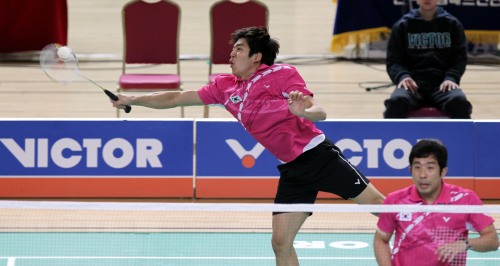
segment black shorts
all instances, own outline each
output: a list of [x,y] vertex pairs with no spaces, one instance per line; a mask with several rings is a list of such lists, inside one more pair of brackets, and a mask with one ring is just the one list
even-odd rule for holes
[[339,148],[334,145],[330,140],[326,140],[314,148],[303,153],[291,162],[277,166],[280,173],[279,183],[277,193],[274,202],[278,204],[305,204],[314,203],[317,197],[319,191],[327,192],[335,194],[345,199],[355,198],[366,188],[370,181],[353,165],[343,156]]

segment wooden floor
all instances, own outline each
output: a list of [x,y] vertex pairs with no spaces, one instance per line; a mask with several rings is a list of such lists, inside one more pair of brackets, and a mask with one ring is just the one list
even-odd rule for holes
[[[93,203],[92,207],[81,204],[74,204],[70,207],[52,209],[41,204],[27,208],[0,208],[0,212],[3,217],[0,221],[0,232],[80,232],[84,231],[95,232],[158,232],[162,231],[201,232],[213,231],[228,232],[232,231],[241,232],[270,232],[272,223],[271,211],[259,210],[255,207],[250,211],[244,211],[246,208],[240,207],[241,211],[235,211],[233,205],[224,210],[219,203],[215,204],[206,204],[205,211],[197,210],[188,210],[180,211],[179,207],[173,208],[172,206],[160,209],[144,204],[141,211],[134,207],[127,207],[126,203],[117,208],[107,208],[104,204],[102,209],[95,207],[105,203]],[[354,204],[345,204],[337,206],[336,212],[316,212],[307,220],[300,232],[373,233],[376,228],[377,217],[367,212],[353,212],[348,208]],[[487,213],[495,219],[495,228],[500,228],[500,214],[496,205],[496,212]],[[339,208],[345,208],[345,212],[338,212]],[[29,202],[25,202],[28,207]]]
[[[385,71],[385,66],[380,63],[357,63],[349,60],[340,61],[329,51],[336,5],[331,1],[319,0],[304,1],[294,0],[275,0],[266,2],[270,12],[269,28],[272,35],[280,41],[282,46],[279,61],[293,64],[297,67],[318,101],[326,110],[330,119],[382,119],[383,100],[388,97],[393,88],[368,92],[359,85],[374,85],[387,83],[389,79]],[[32,59],[27,61],[0,61],[0,118],[116,118],[116,113],[103,93],[89,82],[82,80],[66,85],[52,83],[39,68],[36,54],[22,54],[18,57]],[[122,40],[120,11],[126,0],[104,1],[91,0],[87,1],[68,0],[69,12],[69,44],[81,58],[82,74],[94,80],[110,90],[115,90],[121,67]],[[207,79],[208,69],[207,60],[209,48],[208,10],[214,1],[184,0],[177,1],[182,11],[180,50],[182,60],[181,67],[183,86],[185,90],[195,90],[204,85]],[[469,65],[462,83],[463,88],[474,107],[473,119],[500,119],[500,66]],[[131,114],[121,116],[125,118],[180,118],[180,110],[152,110],[135,106]],[[185,109],[187,118],[203,118],[203,107],[189,107]],[[222,108],[210,108],[210,118],[230,118]],[[229,66],[222,69],[229,71]]]

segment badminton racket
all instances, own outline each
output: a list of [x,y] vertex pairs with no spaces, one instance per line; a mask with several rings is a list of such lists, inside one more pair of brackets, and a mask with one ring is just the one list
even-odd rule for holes
[[[41,67],[47,76],[56,83],[72,83],[76,78],[80,77],[90,82],[98,87],[112,100],[117,101],[118,97],[113,93],[92,80],[80,74],[78,59],[71,48],[54,43],[52,43],[45,46],[40,53],[40,63]],[[131,107],[127,105],[124,110],[127,114],[131,111]]]

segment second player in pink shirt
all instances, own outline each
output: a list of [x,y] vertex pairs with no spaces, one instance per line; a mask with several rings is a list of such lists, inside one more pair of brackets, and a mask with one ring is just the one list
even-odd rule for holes
[[[494,226],[492,217],[479,213],[450,213],[428,212],[412,212],[408,206],[408,211],[402,211],[398,213],[381,213],[377,225],[377,231],[374,238],[374,250],[378,263],[382,266],[395,265],[399,266],[414,265],[424,266],[453,265],[466,265],[467,250],[482,252],[497,250],[499,245],[499,240]],[[445,183],[443,179],[447,172],[447,148],[438,140],[425,139],[418,142],[412,149],[409,156],[410,168],[414,185],[389,194],[383,204],[426,205],[483,205],[480,199],[473,191]],[[478,232],[480,236],[476,238],[469,238],[469,229]],[[395,235],[392,250],[388,244],[394,232]]]

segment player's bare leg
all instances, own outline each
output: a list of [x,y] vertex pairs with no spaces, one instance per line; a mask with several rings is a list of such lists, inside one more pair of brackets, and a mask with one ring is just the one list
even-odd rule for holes
[[307,218],[309,213],[282,213],[280,214],[273,215],[272,228],[273,228],[272,241],[272,245],[276,258],[276,265],[281,266],[298,266],[299,264],[297,255],[293,246],[293,242],[299,230]]
[[[383,202],[385,198],[370,182],[367,187],[363,190],[363,192],[356,197],[352,199],[350,199],[359,204],[383,204]],[[373,215],[378,216],[378,213],[372,213]]]

